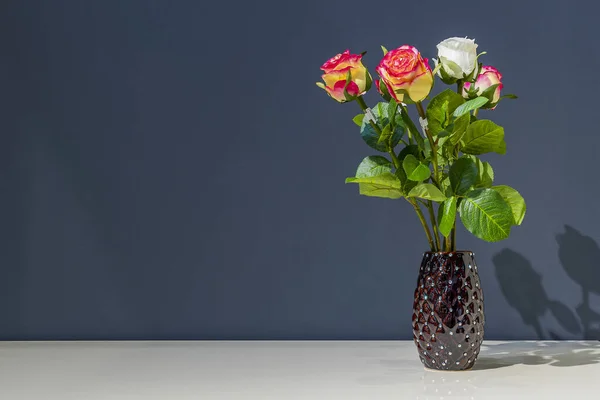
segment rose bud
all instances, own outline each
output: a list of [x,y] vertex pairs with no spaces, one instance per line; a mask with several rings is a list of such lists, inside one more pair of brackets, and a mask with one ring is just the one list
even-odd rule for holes
[[322,78],[326,84],[319,82],[316,84],[326,91],[332,98],[341,103],[353,100],[357,97],[364,94],[371,87],[371,79],[370,75],[365,67],[362,63],[362,54],[351,54],[347,49],[344,53],[338,54],[323,64],[320,69],[324,71]]
[[414,46],[404,45],[397,49],[389,51],[383,58],[376,69],[380,76],[388,91],[397,102],[407,102],[404,97],[405,93],[411,101],[417,102],[426,98],[430,91],[433,85],[433,78],[431,70],[428,64],[427,59],[423,59],[421,55]]
[[502,76],[497,69],[491,66],[483,66],[474,84],[468,82],[464,82],[463,97],[468,98],[473,97],[473,94],[480,96],[489,88],[495,85],[499,85],[492,92],[484,94],[491,101],[482,108],[494,108],[500,98],[501,89],[503,88],[503,84],[501,82]]
[[438,59],[434,60],[436,65],[441,64],[438,74],[445,83],[453,83],[458,79],[463,79],[468,77],[473,73],[477,66],[477,46],[473,39],[454,37],[445,40],[437,45],[438,53]]

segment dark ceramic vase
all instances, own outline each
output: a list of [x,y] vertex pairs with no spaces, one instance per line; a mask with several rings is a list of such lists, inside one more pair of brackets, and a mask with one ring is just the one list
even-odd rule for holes
[[426,368],[441,370],[466,370],[472,368],[479,353],[484,333],[484,320],[483,296],[473,252],[467,251],[457,251],[455,252],[428,252],[424,253],[419,273],[413,308],[413,336],[421,360]]

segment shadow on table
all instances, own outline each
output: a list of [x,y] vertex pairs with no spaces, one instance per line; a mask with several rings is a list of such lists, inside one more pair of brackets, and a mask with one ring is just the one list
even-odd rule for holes
[[580,342],[512,342],[514,343],[491,344],[483,344],[481,354],[473,368],[474,371],[502,368],[520,364],[527,365],[547,365],[557,367],[568,367],[595,364],[600,363],[600,343]]
[[585,340],[600,339],[600,314],[590,308],[589,297],[590,293],[600,294],[600,247],[591,237],[585,236],[569,225],[565,225],[565,232],[556,235],[558,246],[558,257],[562,266],[566,273],[581,289],[582,302],[576,309],[577,316],[564,304],[554,299],[552,295],[547,293],[542,283],[542,275],[536,271],[529,260],[521,254],[506,248],[494,256],[492,260],[495,266],[495,271],[501,290],[509,305],[519,312],[524,323],[532,327],[540,340],[546,339],[561,340],[560,335],[550,330],[545,330],[539,320],[549,311],[564,330]]

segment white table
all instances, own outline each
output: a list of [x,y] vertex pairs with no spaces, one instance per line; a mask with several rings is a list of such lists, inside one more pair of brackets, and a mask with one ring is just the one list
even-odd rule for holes
[[178,399],[213,400],[237,399],[285,400],[308,399],[312,400],[459,399],[575,399],[577,394],[590,399],[600,399],[600,342],[485,342],[474,370],[467,372],[435,372],[423,370],[412,342],[381,342],[0,342],[0,400],[133,400]]

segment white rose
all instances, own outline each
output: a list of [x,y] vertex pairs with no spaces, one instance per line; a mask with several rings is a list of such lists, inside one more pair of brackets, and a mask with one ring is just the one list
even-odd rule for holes
[[473,39],[455,37],[444,40],[437,45],[439,60],[435,61],[441,63],[445,73],[453,78],[461,79],[472,73],[477,64],[477,45]]

